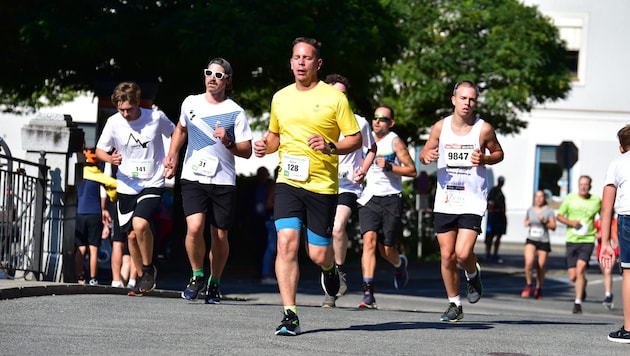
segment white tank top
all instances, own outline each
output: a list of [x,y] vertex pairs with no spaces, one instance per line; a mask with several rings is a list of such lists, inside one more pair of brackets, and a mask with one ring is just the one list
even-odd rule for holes
[[487,207],[487,183],[485,166],[472,167],[471,156],[473,150],[480,149],[480,133],[484,122],[481,118],[477,118],[470,132],[462,137],[454,134],[451,128],[452,115],[444,119],[438,147],[439,157],[437,163],[437,187],[434,208],[435,212],[451,214],[472,214],[483,216]]
[[[367,182],[364,191],[364,195],[369,196],[385,196],[402,192],[402,177],[396,173],[385,171],[376,164],[376,159],[375,159],[369,169],[365,178]],[[377,143],[377,156],[383,156],[391,165],[401,165],[393,148],[393,141],[398,136],[395,132],[390,132]]]

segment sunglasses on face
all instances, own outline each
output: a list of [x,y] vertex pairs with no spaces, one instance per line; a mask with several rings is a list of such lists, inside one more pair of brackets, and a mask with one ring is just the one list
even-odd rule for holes
[[204,69],[204,75],[207,77],[209,77],[213,75],[215,76],[215,78],[220,80],[224,78],[224,77],[228,77],[229,75],[222,72],[214,71],[213,71],[209,69]]
[[375,115],[373,119],[375,121],[386,122],[390,120],[390,118],[386,116],[380,115]]

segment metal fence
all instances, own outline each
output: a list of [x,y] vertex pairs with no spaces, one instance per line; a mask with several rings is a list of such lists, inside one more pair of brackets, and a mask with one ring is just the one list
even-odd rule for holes
[[0,188],[2,193],[0,197],[0,270],[6,271],[10,277],[14,277],[42,279],[45,268],[43,261],[44,249],[44,233],[47,224],[51,224],[51,219],[45,219],[45,211],[52,194],[48,188],[47,180],[49,168],[46,164],[44,153],[42,153],[38,162],[31,162],[6,155],[0,155]]

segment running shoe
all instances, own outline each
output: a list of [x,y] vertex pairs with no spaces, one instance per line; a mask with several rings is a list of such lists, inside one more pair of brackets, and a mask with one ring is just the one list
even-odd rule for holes
[[574,314],[582,314],[582,308],[581,304],[574,304],[574,306],[572,312]]
[[537,288],[536,290],[535,288],[534,294],[534,298],[537,299],[542,299],[542,290],[541,288]]
[[336,306],[336,301],[337,297],[331,296],[327,294],[325,294],[325,296],[324,301],[323,301],[321,306],[324,308],[335,308]]
[[143,274],[137,284],[137,286],[141,293],[145,294],[155,289],[156,285],[157,269],[154,265],[149,267],[142,266]]
[[605,297],[604,302],[603,300],[602,304],[605,308],[609,310],[613,309],[614,304],[613,303],[613,296],[612,294],[610,295]]
[[79,275],[77,282],[79,284],[83,284],[81,285],[85,284],[85,278],[82,274],[80,277]]
[[524,298],[529,298],[531,294],[533,287],[532,289],[532,285],[526,285],[522,291],[521,293],[521,297]]
[[283,313],[283,319],[280,325],[276,328],[275,335],[284,336],[295,336],[301,333],[301,330],[299,324],[299,318],[292,310],[288,310]]
[[626,343],[626,344],[630,343],[630,332],[625,330],[623,326],[618,330],[609,334],[608,339],[609,340],[615,342],[622,343]]
[[91,278],[89,282],[89,285],[99,285],[99,283],[97,279],[95,278]]
[[456,322],[464,317],[463,310],[462,306],[460,305],[459,307],[454,303],[451,302],[446,310],[441,316],[440,320],[443,321]]
[[268,285],[277,286],[277,281],[275,278],[271,277],[266,277],[261,279],[261,284],[264,285]]
[[479,263],[476,263],[477,276],[471,280],[467,280],[467,298],[470,303],[477,303],[480,299],[483,294],[483,285],[481,279],[481,272]]
[[328,271],[322,271],[321,276],[321,285],[325,293],[332,296],[336,296],[340,288],[340,278],[338,272],[336,268],[332,268]]
[[406,256],[401,254],[400,257],[401,264],[400,267],[396,268],[395,272],[394,281],[394,287],[398,290],[403,288],[407,285],[408,281],[408,275],[407,268],[408,262]]
[[199,276],[194,276],[190,278],[190,279],[188,284],[185,289],[181,294],[181,297],[184,299],[193,301],[198,299],[200,295],[204,295],[206,288],[206,284],[204,278]]
[[358,306],[358,308],[363,309],[377,309],[377,306],[373,293],[369,291],[365,291],[362,299]]
[[213,282],[210,282],[207,287],[207,291],[205,300],[205,304],[219,304],[221,299],[220,296],[220,286]]
[[122,281],[112,281],[111,283],[111,287],[116,288],[120,288],[124,287]]
[[135,286],[130,286],[129,289],[128,296],[141,297],[143,296],[143,294],[136,284]]
[[347,278],[346,273],[341,270],[338,265],[336,266],[340,279],[340,286],[336,296],[340,297],[346,294],[348,290],[347,283]]

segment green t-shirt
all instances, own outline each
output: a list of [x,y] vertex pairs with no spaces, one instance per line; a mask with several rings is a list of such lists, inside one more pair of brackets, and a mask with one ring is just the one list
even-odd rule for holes
[[565,199],[558,210],[558,215],[562,215],[571,220],[579,220],[584,227],[580,229],[576,229],[572,227],[567,227],[566,242],[573,243],[594,243],[596,230],[594,226],[595,217],[599,212],[601,208],[601,198],[591,194],[588,199],[581,198],[577,193],[570,193]]

